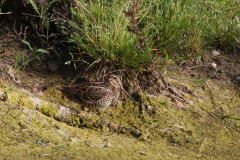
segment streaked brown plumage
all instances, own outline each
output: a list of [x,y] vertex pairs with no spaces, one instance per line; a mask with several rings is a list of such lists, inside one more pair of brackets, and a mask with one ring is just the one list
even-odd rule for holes
[[119,77],[116,75],[112,74],[111,73],[105,81],[106,82],[83,82],[75,86],[59,86],[58,88],[63,91],[65,92],[73,95],[80,100],[83,105],[90,108],[103,108],[107,107],[112,104],[115,104],[120,95],[120,91],[123,90],[128,97],[136,104],[136,103],[131,97],[124,89],[121,84],[122,84]]

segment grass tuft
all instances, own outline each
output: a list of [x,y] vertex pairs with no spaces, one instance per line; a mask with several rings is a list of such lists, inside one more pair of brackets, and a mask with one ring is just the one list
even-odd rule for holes
[[206,48],[227,47],[231,49],[233,42],[239,42],[240,34],[240,27],[239,18],[240,9],[238,0],[216,0],[206,1],[172,0],[167,1],[159,0],[140,1],[138,0],[118,0],[114,1],[108,0],[89,1],[81,0],[76,2],[76,6],[72,8],[73,18],[70,24],[73,29],[70,34],[71,35],[70,42],[75,43],[81,54],[84,50],[91,57],[96,60],[111,63],[113,67],[117,65],[123,68],[127,66],[138,68],[145,65],[150,61],[156,61],[160,56],[168,54],[169,57],[176,56],[188,56],[199,53],[199,50]]
[[72,36],[69,42],[73,42],[79,46],[80,50],[86,50],[89,56],[95,59],[100,59],[110,63],[114,65],[138,67],[138,65],[142,63],[146,64],[152,56],[151,52],[150,45],[146,45],[146,50],[139,49],[135,46],[139,40],[137,34],[132,33],[127,30],[127,28],[131,23],[129,18],[125,16],[124,12],[130,8],[129,4],[125,1],[116,1],[115,3],[105,0],[101,1],[91,2],[90,3],[84,2],[78,2],[77,6],[73,10],[73,21],[76,23],[70,23],[74,29],[74,32],[70,35]]

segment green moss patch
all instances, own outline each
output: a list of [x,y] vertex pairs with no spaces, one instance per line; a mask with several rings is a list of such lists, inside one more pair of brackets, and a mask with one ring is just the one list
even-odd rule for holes
[[[239,159],[240,137],[239,130],[240,126],[239,117],[239,97],[236,92],[225,87],[217,87],[213,81],[208,81],[204,83],[199,83],[197,87],[195,82],[175,82],[181,85],[187,84],[187,87],[194,93],[183,96],[189,103],[185,109],[177,108],[174,102],[168,97],[160,96],[162,98],[140,93],[140,97],[141,101],[138,106],[128,99],[125,104],[120,104],[116,107],[110,107],[101,111],[87,111],[81,110],[81,105],[71,101],[64,95],[52,94],[51,99],[59,100],[59,104],[76,104],[72,106],[68,105],[69,108],[77,109],[76,114],[68,114],[64,122],[66,123],[59,122],[59,112],[54,103],[44,102],[40,102],[39,111],[33,108],[34,104],[33,100],[26,95],[21,93],[15,89],[7,90],[10,103],[1,102],[0,107],[1,138],[0,155],[10,158],[16,158],[17,155],[12,154],[13,151],[22,156],[56,159],[68,156],[76,158],[100,158],[104,159],[108,158],[127,159],[131,158],[140,159],[178,159],[176,158],[191,159],[200,158],[207,159],[211,158],[224,159]],[[46,95],[57,92],[53,90]]]

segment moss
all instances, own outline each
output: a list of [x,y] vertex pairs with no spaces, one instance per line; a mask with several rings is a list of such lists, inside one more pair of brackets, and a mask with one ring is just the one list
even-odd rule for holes
[[[49,87],[49,89],[48,87],[45,93],[45,96],[41,98],[49,102],[51,102],[58,105],[62,105],[73,109],[80,110],[82,107],[82,105],[78,103],[77,102],[79,102],[75,99],[70,100],[65,93],[62,92],[57,89],[58,88],[53,87]],[[74,102],[75,100],[76,102]]]
[[[43,103],[39,106],[41,113],[33,110],[29,109],[33,105],[29,97],[23,94],[19,97],[17,89],[9,90],[9,95],[14,95],[9,98],[11,103],[24,105],[29,108],[24,108],[21,106],[13,106],[7,103],[0,102],[0,120],[1,132],[0,155],[13,159],[17,157],[12,154],[12,152],[17,152],[22,156],[34,157],[50,159],[59,159],[70,155],[75,158],[90,158],[95,159],[100,157],[103,159],[129,159],[129,157],[137,159],[174,159],[178,158],[187,159],[194,159],[199,158],[208,159],[212,158],[223,159],[238,159],[240,155],[238,151],[240,147],[240,136],[238,131],[240,130],[240,122],[233,119],[220,119],[215,114],[229,115],[239,118],[239,105],[240,103],[238,93],[223,87],[219,88],[214,83],[208,82],[211,88],[207,88],[204,84],[199,84],[199,88],[195,88],[195,84],[191,82],[181,82],[181,86],[185,84],[194,92],[195,96],[191,95],[186,95],[183,97],[190,102],[189,107],[184,110],[175,107],[169,98],[165,97],[155,97],[140,93],[141,101],[141,105],[137,106],[127,99],[126,103],[117,107],[109,107],[103,111],[86,112],[78,108],[79,114],[70,114],[66,116],[70,126],[43,115],[43,113],[51,117],[56,117],[57,111],[53,104]],[[59,104],[70,103],[75,104],[62,95]],[[57,98],[53,96],[49,99],[58,99],[60,94],[56,94]],[[109,143],[106,148],[105,138],[108,138]],[[76,104],[68,107],[74,107],[82,105]],[[52,88],[51,93],[55,92]]]
[[0,88],[5,89],[9,89],[14,88],[8,84],[1,79],[0,80]]
[[48,103],[42,102],[40,106],[39,107],[42,113],[50,117],[55,117],[58,111],[55,106],[56,105],[54,105],[50,103]]
[[11,93],[10,95],[8,90],[7,92],[8,96],[8,98],[10,103],[23,106],[33,109],[35,108],[34,103],[32,101],[29,97],[29,96],[26,95],[18,92],[18,91],[14,89],[10,91]]

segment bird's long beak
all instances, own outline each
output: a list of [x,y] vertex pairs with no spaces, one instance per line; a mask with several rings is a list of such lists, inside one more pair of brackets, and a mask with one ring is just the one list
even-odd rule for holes
[[124,88],[120,85],[119,84],[120,87],[129,98],[137,105],[136,101],[132,98]]

